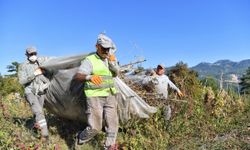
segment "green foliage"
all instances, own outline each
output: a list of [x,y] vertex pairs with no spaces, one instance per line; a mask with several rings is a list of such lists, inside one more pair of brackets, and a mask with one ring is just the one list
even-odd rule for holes
[[[203,95],[202,87],[199,80],[198,79],[198,73],[194,71],[189,69],[187,65],[182,62],[178,62],[169,72],[169,76],[172,81],[177,85],[184,95],[184,97],[183,98],[187,100],[189,105],[187,106],[188,108],[187,109],[186,116],[191,117],[189,116],[197,115],[197,117],[202,115],[204,112],[202,97]],[[174,106],[177,107],[178,109],[178,106]]]
[[141,71],[145,70],[142,66],[138,66],[138,68],[137,69]]
[[249,67],[246,72],[241,79],[240,86],[241,84],[241,91],[240,89],[241,94],[250,94],[250,67]]
[[119,133],[119,137],[118,139],[122,145],[129,149],[136,149],[134,150],[141,149],[165,149],[167,148],[170,135],[166,132],[167,128],[166,123],[162,114],[162,109],[160,109],[157,113],[153,115],[148,119],[144,119],[134,118],[132,119],[122,127],[122,131],[123,132]]
[[13,76],[11,77],[15,76],[16,78],[18,69],[19,66],[19,63],[15,61],[16,62],[12,62],[10,66],[9,64],[6,68],[7,68],[7,72],[14,73],[10,75],[7,76]]
[[0,81],[0,94],[4,96],[5,95],[12,93],[20,93],[22,96],[24,92],[22,85],[20,84],[19,83],[16,77],[7,76],[7,77],[2,78]]
[[218,82],[217,82],[215,78],[211,76],[208,76],[204,78],[201,80],[202,85],[206,87],[211,87],[213,91],[217,91],[219,88]]
[[205,103],[205,107],[207,111],[207,114],[209,114],[213,116],[218,118],[222,117],[226,117],[232,113],[239,112],[243,110],[243,101],[241,97],[235,93],[231,92],[226,92],[225,90],[221,90],[221,91],[216,93],[209,88],[206,88],[206,92],[204,100]]
[[202,92],[201,89],[202,89],[201,86],[200,82],[198,79],[198,73],[194,71],[189,69],[187,65],[182,62],[178,62],[169,72],[169,76],[172,81],[177,85],[184,94],[185,95],[191,98],[191,97],[195,99],[197,98],[197,99],[201,97]]
[[12,62],[12,65],[9,65],[7,66],[8,72],[14,72],[14,74],[8,75],[7,75],[4,77],[0,75],[0,95],[3,95],[4,96],[11,93],[20,93],[22,96],[24,92],[23,86],[20,84],[19,84],[18,80],[16,76],[17,76],[17,72],[19,64],[18,62]]

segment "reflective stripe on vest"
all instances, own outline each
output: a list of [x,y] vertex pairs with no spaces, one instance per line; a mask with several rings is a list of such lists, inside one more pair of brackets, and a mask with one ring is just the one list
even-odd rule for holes
[[103,80],[102,84],[98,85],[96,85],[89,81],[86,81],[85,84],[84,88],[85,94],[88,97],[107,96],[108,96],[111,94],[115,94],[116,92],[116,90],[114,86],[114,82],[111,71],[109,69],[99,57],[97,54],[93,54],[91,55],[86,57],[91,63],[93,68],[92,75],[97,75],[101,76]]

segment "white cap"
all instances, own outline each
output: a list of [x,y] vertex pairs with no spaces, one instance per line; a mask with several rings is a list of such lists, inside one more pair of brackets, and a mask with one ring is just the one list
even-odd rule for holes
[[28,54],[37,53],[37,49],[34,47],[29,47],[27,48],[26,49],[26,54]]
[[102,33],[100,35],[99,33],[97,40],[97,44],[98,44],[105,48],[110,48],[114,45],[111,44],[113,43],[111,39]]
[[165,67],[166,66],[162,63],[160,64],[159,65],[158,63],[157,68],[160,67],[164,69]]
[[112,38],[110,38],[103,33],[101,33],[100,35],[99,33],[97,40],[97,44],[98,44],[105,48],[110,48],[112,54],[113,53],[116,51],[116,47],[112,40],[110,39]]

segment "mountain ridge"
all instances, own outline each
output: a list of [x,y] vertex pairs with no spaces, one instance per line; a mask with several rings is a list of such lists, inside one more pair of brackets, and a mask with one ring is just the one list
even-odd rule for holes
[[199,77],[202,78],[206,77],[207,76],[212,76],[218,79],[221,76],[222,72],[226,79],[231,79],[232,75],[237,75],[235,76],[240,77],[244,74],[248,67],[250,67],[250,59],[247,59],[236,62],[228,59],[221,59],[223,60],[219,60],[213,63],[206,62],[202,62],[198,64],[195,66],[191,67],[191,69],[196,71],[199,73]]

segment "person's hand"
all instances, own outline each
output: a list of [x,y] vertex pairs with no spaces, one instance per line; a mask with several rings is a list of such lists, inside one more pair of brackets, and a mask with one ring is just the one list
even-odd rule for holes
[[101,84],[103,80],[102,80],[101,76],[97,75],[92,75],[90,79],[90,81],[96,85],[100,85]]
[[181,91],[177,91],[179,92],[177,93],[179,97],[183,97],[184,96],[182,92]]
[[34,73],[35,76],[43,74],[43,72],[41,68],[37,68]]
[[116,61],[116,58],[114,54],[111,54],[108,59],[108,60],[112,62]]

